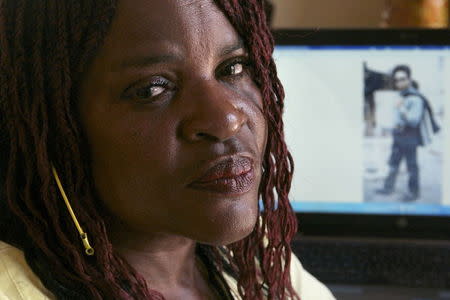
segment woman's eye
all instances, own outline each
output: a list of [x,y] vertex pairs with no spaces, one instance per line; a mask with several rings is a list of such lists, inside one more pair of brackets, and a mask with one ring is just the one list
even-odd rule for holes
[[220,71],[220,75],[225,76],[240,76],[244,74],[250,65],[246,58],[241,57],[233,60],[229,63],[226,64],[224,68]]
[[150,98],[155,97],[161,94],[165,91],[165,87],[161,86],[149,86],[137,90],[136,93],[136,95],[140,98]]
[[168,80],[161,78],[156,79],[152,80],[143,84],[138,84],[127,89],[124,93],[123,97],[130,99],[145,100],[149,100],[157,97],[163,94],[168,90],[173,88],[171,84]]
[[234,65],[230,66],[230,72],[231,74],[229,75],[238,75],[242,73],[244,69],[244,65],[241,63],[235,63]]

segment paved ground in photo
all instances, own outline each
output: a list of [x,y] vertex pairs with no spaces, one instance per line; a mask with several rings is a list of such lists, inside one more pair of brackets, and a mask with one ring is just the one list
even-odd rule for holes
[[[389,171],[387,162],[389,158],[392,144],[392,138],[388,136],[386,137],[370,137],[365,139],[364,146],[365,161],[364,186],[364,198],[366,202],[400,202],[402,197],[407,190],[408,175],[405,161],[403,159],[397,180],[396,189],[394,193],[388,196],[379,195],[375,193],[376,189],[382,188],[384,180]],[[442,203],[442,182],[443,172],[442,168],[443,160],[443,144],[441,136],[439,135],[434,137],[434,142],[426,147],[418,147],[418,160],[420,175],[420,179],[421,197],[414,203],[438,204]]]

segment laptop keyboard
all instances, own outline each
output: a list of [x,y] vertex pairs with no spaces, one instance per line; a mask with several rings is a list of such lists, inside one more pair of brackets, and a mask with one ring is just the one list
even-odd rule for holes
[[450,288],[450,241],[430,241],[374,239],[322,238],[298,237],[293,243],[293,250],[300,259],[305,269],[322,281],[328,283],[351,284],[369,284],[390,285],[410,287],[443,288]]
[[328,286],[335,297],[339,300],[413,300],[450,300],[450,290],[435,289],[429,288],[411,288],[388,286],[372,285],[374,286],[354,285],[340,285],[328,284]]

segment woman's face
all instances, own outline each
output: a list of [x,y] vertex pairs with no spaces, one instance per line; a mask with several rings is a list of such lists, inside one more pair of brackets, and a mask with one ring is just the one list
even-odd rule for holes
[[[242,239],[252,231],[258,214],[258,188],[262,173],[261,162],[266,143],[267,127],[262,111],[262,98],[259,90],[253,81],[246,64],[246,51],[237,33],[223,14],[211,0],[137,0],[119,2],[115,18],[105,41],[83,80],[79,107],[82,125],[89,143],[96,190],[109,211],[131,230],[146,234],[159,233],[180,235],[203,243],[222,245]],[[211,172],[206,171],[216,165]]]

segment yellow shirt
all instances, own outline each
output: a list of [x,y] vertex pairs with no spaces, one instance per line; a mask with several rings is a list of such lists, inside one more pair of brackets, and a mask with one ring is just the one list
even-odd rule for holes
[[[38,277],[32,271],[27,264],[22,251],[10,245],[0,241],[0,300],[49,300],[55,298],[42,284]],[[292,254],[291,273],[291,277],[292,283],[302,300],[336,300],[327,287],[320,282],[304,269],[296,256]],[[236,299],[240,299],[237,293],[237,286],[235,280],[224,274],[225,279],[229,285],[232,293]]]

